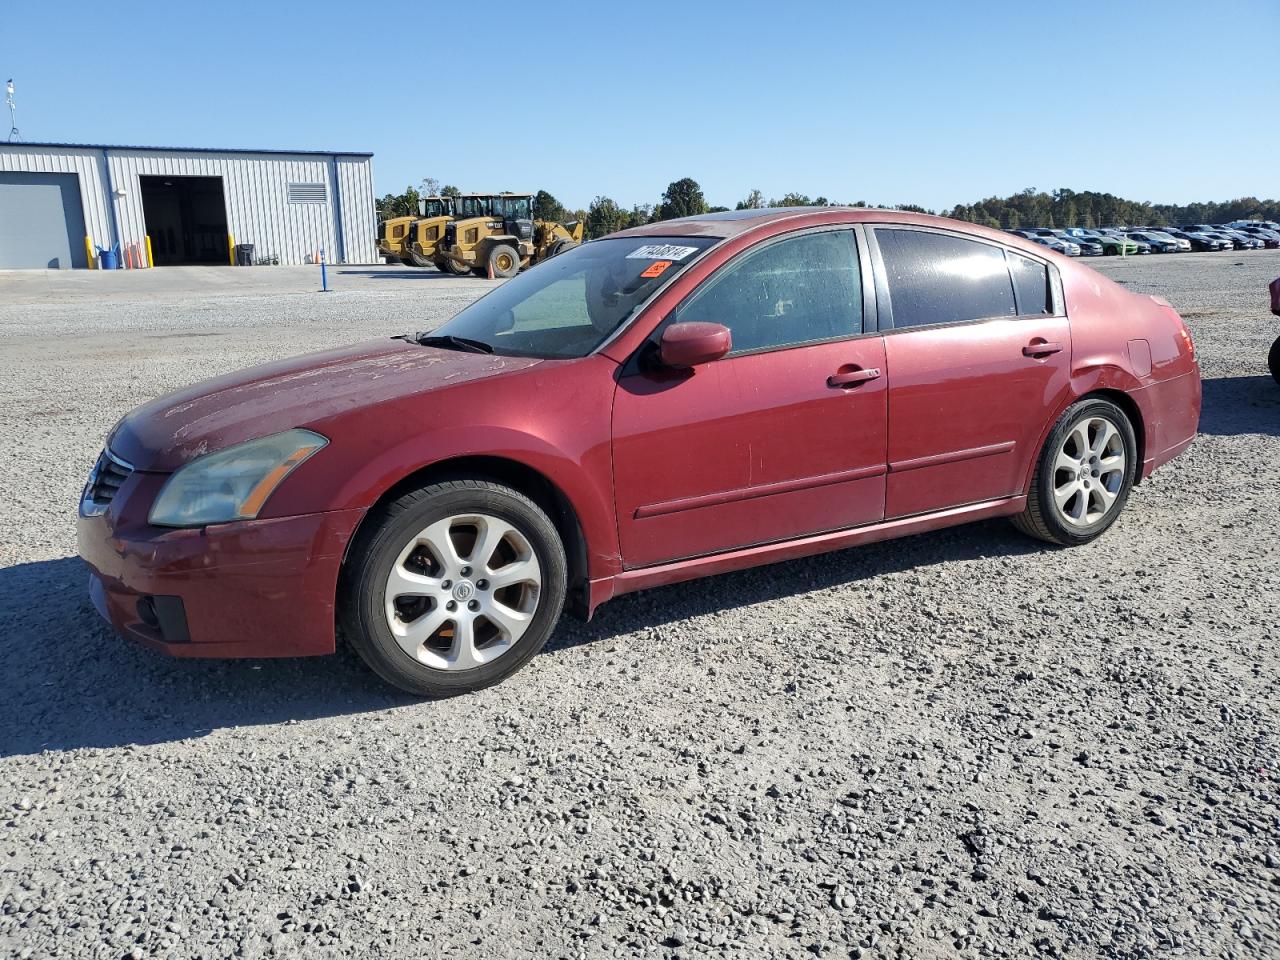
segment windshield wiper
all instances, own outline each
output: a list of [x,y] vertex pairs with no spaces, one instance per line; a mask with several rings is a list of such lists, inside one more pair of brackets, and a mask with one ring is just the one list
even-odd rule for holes
[[417,343],[424,346],[434,346],[474,353],[491,354],[495,352],[493,346],[480,340],[452,335],[440,335],[420,334],[415,338]]

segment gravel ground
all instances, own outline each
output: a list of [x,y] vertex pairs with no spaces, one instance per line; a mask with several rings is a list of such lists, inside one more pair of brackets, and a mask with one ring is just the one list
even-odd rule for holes
[[1266,311],[1265,283],[1280,273],[1280,253],[1094,261],[1133,289],[1168,296],[1194,331],[1206,380],[1202,435],[1190,451],[1136,490],[1120,522],[1095,545],[1064,552],[1022,538],[1003,522],[986,523],[619,598],[587,625],[568,620],[545,653],[503,686],[446,702],[416,703],[385,688],[349,655],[298,661],[178,663],[131,648],[103,627],[85,600],[85,572],[74,554],[74,501],[109,426],[131,406],[183,383],[271,358],[429,325],[449,315],[488,284],[399,269],[335,270],[336,293],[316,295],[313,270],[162,270],[132,274],[0,274],[0,598],[0,955],[23,957],[698,957],[1164,956],[1271,957],[1280,952],[1280,776],[1277,772],[1280,391],[1265,374],[1265,350],[1280,328]]

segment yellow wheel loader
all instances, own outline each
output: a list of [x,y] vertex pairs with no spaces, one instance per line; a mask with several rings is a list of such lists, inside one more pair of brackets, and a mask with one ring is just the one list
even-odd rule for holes
[[412,266],[407,243],[410,229],[416,217],[410,215],[391,218],[378,223],[378,252],[388,264],[398,262]]
[[419,200],[420,217],[411,224],[406,240],[406,252],[413,265],[421,267],[435,266],[443,272],[457,272],[449,261],[438,255],[437,249],[443,236],[445,225],[455,217],[455,201],[453,197],[429,196]]
[[547,259],[582,242],[584,226],[580,221],[564,225],[551,221],[534,220],[532,195],[505,193],[497,195],[470,195],[459,200],[457,218],[445,226],[444,238],[438,250],[458,272],[469,270],[477,275],[501,278],[514,276],[519,270]]

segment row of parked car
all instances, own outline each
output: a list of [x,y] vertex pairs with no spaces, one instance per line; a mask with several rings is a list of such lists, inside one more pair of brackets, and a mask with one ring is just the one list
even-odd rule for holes
[[1037,228],[1014,229],[1007,231],[1046,246],[1068,256],[1091,256],[1280,248],[1280,223],[1269,221],[1240,220],[1225,225],[1193,224],[1179,228],[1155,227],[1108,228],[1098,229],[1072,228],[1063,229]]

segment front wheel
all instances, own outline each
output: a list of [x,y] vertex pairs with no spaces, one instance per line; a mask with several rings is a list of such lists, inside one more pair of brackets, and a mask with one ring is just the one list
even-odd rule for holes
[[1064,413],[1051,432],[1040,455],[1024,512],[1012,519],[1022,533],[1063,546],[1083,545],[1097,538],[1116,520],[1129,494],[1137,469],[1137,445],[1133,427],[1123,410],[1108,400],[1093,398],[1076,402]]
[[497,244],[489,252],[487,262],[489,268],[495,278],[509,278],[515,276],[519,271],[521,263],[518,251],[513,247],[507,244]]
[[1277,383],[1280,384],[1280,338],[1273,342],[1268,357],[1268,364],[1270,372]]
[[565,552],[552,522],[534,502],[516,490],[486,480],[460,479],[434,483],[395,499],[355,545],[344,572],[340,619],[344,633],[360,656],[381,678],[407,692],[428,697],[443,697],[487,687],[513,674],[544,646],[561,614],[567,583]]

